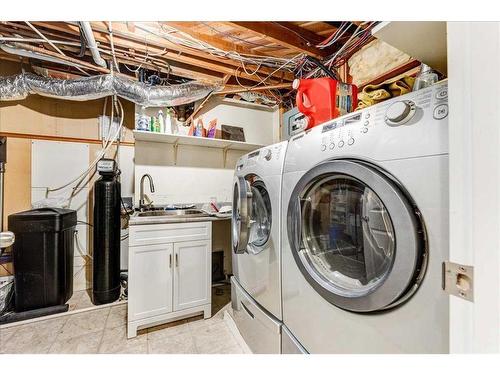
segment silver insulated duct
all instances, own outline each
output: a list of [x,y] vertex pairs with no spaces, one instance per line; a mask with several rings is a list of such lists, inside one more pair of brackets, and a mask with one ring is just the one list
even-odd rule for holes
[[150,86],[124,77],[109,74],[75,79],[56,79],[43,77],[30,73],[22,73],[14,76],[0,77],[0,101],[17,100],[25,99],[30,94],[38,94],[44,96],[69,100],[84,101],[97,99],[115,95],[145,107],[176,106],[194,102],[207,96],[210,92],[220,90],[221,85],[198,82],[191,82],[168,86]]

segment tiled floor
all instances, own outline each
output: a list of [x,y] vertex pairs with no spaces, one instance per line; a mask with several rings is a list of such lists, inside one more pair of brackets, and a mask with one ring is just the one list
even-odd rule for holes
[[[92,302],[90,296],[93,290],[82,290],[78,291],[75,291],[70,299],[67,303],[69,307],[68,311],[74,311],[91,308],[95,306]],[[121,301],[122,297],[118,300]]]
[[212,315],[214,315],[231,301],[231,285],[229,284],[222,283],[212,287]]
[[[230,310],[229,303],[221,308],[212,318],[204,320],[200,316],[140,331],[138,337],[131,339],[126,339],[126,304],[68,315],[13,327],[0,329],[0,353],[131,353],[144,354],[148,353],[203,354],[242,354],[248,352],[243,340],[237,332],[233,331],[224,313]],[[227,297],[227,288],[223,294],[218,296],[220,301]]]

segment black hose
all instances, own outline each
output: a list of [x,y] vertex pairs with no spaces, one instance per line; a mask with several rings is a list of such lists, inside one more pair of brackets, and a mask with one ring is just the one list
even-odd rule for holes
[[79,24],[80,42],[80,53],[76,56],[82,58],[85,54],[86,48],[87,43],[86,42],[85,36],[82,29],[81,25]]
[[331,78],[340,81],[339,77],[333,72],[330,70],[323,64],[317,59],[311,56],[307,56],[307,60],[308,60],[314,64],[329,76]]

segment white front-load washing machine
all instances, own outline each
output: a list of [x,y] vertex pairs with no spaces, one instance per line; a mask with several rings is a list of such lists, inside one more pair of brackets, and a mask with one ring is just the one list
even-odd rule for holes
[[282,186],[283,322],[292,336],[310,353],[445,353],[449,351],[449,313],[448,296],[442,289],[442,262],[448,259],[448,125],[447,82],[440,82],[434,86],[396,98],[325,123],[290,139],[287,150]]
[[232,260],[233,269],[232,286],[232,304],[235,322],[248,345],[254,353],[280,353],[282,309],[281,304],[281,249],[280,244],[281,186],[282,172],[287,142],[281,142],[252,152],[241,157],[236,164],[233,189],[232,232],[232,245],[233,249]]

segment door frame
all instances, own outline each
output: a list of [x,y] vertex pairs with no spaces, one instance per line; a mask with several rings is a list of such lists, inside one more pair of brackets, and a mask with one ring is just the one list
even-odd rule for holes
[[497,71],[500,64],[500,22],[447,22],[449,94],[450,115],[449,120],[449,139],[450,237],[450,261],[475,267],[473,284],[474,303],[450,295],[450,353],[498,353],[500,349],[500,126],[500,76]]

